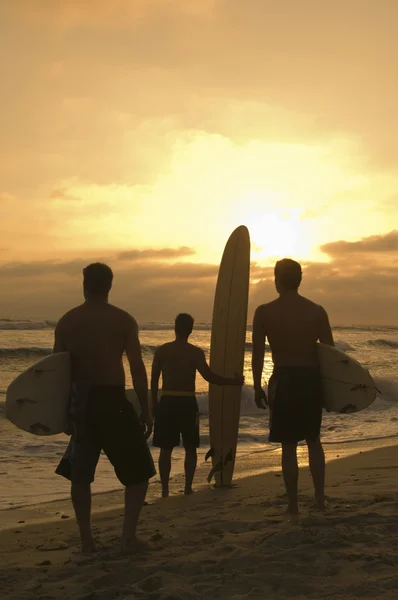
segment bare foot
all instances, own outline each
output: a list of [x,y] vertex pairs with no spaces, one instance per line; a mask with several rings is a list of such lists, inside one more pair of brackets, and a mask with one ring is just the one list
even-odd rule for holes
[[320,511],[324,511],[328,506],[328,504],[325,498],[324,497],[319,499],[315,498],[314,505],[315,509]]
[[88,540],[83,543],[82,544],[81,550],[82,554],[86,555],[90,555],[96,552],[97,550],[96,545],[94,539],[90,539],[92,540]]
[[141,554],[149,551],[150,547],[149,543],[145,541],[138,538],[134,538],[129,540],[122,540],[121,545],[121,553],[124,555]]
[[284,517],[285,521],[291,524],[296,525],[299,523],[300,517],[298,509],[291,510],[287,509],[284,514]]

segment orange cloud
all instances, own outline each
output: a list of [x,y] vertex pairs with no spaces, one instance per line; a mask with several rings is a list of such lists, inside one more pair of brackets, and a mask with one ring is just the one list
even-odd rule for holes
[[146,249],[141,250],[139,249],[135,249],[118,253],[116,257],[120,260],[151,260],[160,261],[167,260],[171,258],[181,258],[193,255],[196,253],[194,249],[184,246],[179,248]]
[[15,199],[13,195],[6,192],[0,192],[0,202],[11,202]]
[[66,28],[84,27],[93,28],[104,27],[108,29],[114,27],[120,28],[135,24],[145,17],[161,12],[174,13],[195,17],[204,17],[211,13],[218,0],[202,0],[198,1],[176,0],[42,0],[17,0],[9,10],[16,16],[37,24],[45,23]]
[[[100,256],[65,260],[37,261],[0,264],[0,275],[2,282],[2,293],[0,299],[0,314],[11,316],[23,316],[39,314],[46,318],[55,318],[82,300],[81,281],[83,267],[90,262],[99,260],[110,263],[115,275],[111,301],[133,312],[140,321],[172,320],[179,311],[192,312],[197,319],[208,321],[211,317],[218,269],[218,265],[205,263],[169,262],[174,257],[190,253],[190,248],[131,250],[131,262],[119,255]],[[356,254],[349,250],[338,255],[329,263],[303,262],[304,272],[301,293],[324,306],[328,311],[333,325],[350,324],[398,325],[396,306],[398,302],[398,260],[392,260],[376,269],[372,259],[372,252]],[[276,298],[273,266],[265,267],[252,262],[251,269],[251,284],[249,300],[249,322],[257,305]],[[369,243],[382,252],[388,247],[396,232],[392,232],[375,240],[367,238]],[[29,285],[29,296],[25,293]]]
[[387,253],[389,254],[398,252],[398,230],[394,230],[384,235],[378,235],[366,237],[358,241],[352,242],[343,241],[343,240],[330,243],[321,246],[321,250],[330,256],[337,257],[347,256],[351,254],[359,253],[360,254]]

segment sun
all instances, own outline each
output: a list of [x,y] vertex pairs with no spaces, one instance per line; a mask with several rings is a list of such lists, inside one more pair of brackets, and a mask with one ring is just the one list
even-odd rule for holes
[[300,211],[272,211],[255,216],[248,221],[248,226],[252,244],[252,253],[257,260],[264,261],[268,259],[279,259],[285,257],[292,257],[302,259],[309,258],[311,251],[311,241],[303,223],[300,219]]

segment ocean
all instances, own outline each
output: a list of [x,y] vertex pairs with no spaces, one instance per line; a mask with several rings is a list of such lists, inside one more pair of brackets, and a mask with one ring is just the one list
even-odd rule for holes
[[[69,483],[54,474],[54,470],[66,446],[68,439],[65,435],[44,438],[22,432],[4,418],[4,403],[7,386],[21,372],[41,358],[50,353],[52,348],[55,323],[47,320],[15,320],[2,318],[0,325],[0,509],[22,506],[64,497],[69,494]],[[321,440],[326,444],[383,439],[398,435],[398,327],[361,327],[335,326],[333,331],[337,347],[351,355],[370,370],[380,394],[372,405],[362,412],[350,415],[324,414]],[[253,397],[251,369],[251,332],[248,328],[244,368],[245,384],[242,390],[241,414],[238,453],[247,453],[275,448],[267,440],[268,414],[255,406]],[[140,328],[140,338],[144,360],[149,377],[153,354],[157,346],[173,339],[173,323],[141,323]],[[208,422],[208,399],[206,382],[198,375],[197,382],[197,395],[201,418],[201,447],[198,461],[204,460],[204,456],[209,447]],[[102,456],[93,487],[94,492],[120,488],[108,462]],[[210,343],[210,324],[197,322],[190,341],[204,349],[208,358]],[[265,358],[264,375],[268,379],[272,369],[271,357],[268,351]],[[183,451],[175,451],[174,471],[182,466]],[[131,377],[126,363],[127,387],[131,387]]]

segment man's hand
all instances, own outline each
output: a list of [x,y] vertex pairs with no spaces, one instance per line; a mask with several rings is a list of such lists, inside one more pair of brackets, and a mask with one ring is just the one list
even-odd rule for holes
[[140,419],[143,426],[146,439],[147,439],[151,436],[153,428],[153,421],[149,413],[145,412],[146,413],[141,413]]
[[241,386],[243,386],[245,381],[245,379],[244,375],[239,375],[235,373],[235,381],[234,385]]
[[267,396],[265,392],[262,388],[259,388],[255,389],[255,402],[258,408],[265,410],[268,406],[268,401]]

